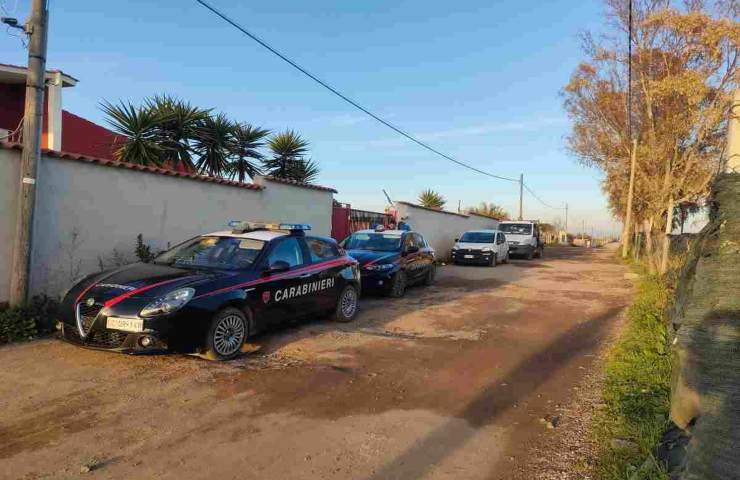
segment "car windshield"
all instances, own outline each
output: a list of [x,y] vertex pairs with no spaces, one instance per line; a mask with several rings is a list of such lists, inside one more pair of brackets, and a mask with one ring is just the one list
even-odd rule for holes
[[186,268],[207,268],[236,270],[250,267],[264,246],[266,242],[259,240],[229,237],[205,236],[190,240],[156,257],[153,263]]
[[354,233],[344,241],[344,248],[348,250],[360,250],[383,251],[396,251],[400,250],[401,244],[401,235],[397,234],[377,233]]
[[465,232],[459,241],[466,243],[494,243],[494,238],[495,234],[490,232]]
[[503,223],[498,225],[499,230],[503,232],[508,234],[523,235],[532,235],[532,224]]

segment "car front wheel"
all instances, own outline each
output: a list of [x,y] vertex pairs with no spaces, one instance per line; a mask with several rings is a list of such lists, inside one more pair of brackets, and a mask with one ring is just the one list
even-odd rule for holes
[[333,316],[336,321],[341,322],[350,322],[356,315],[358,308],[359,299],[358,290],[353,285],[346,285],[341,293]]
[[397,272],[392,281],[389,292],[389,296],[396,298],[400,298],[404,296],[407,284],[407,280],[405,272],[401,270]]
[[232,307],[228,307],[215,314],[212,320],[206,339],[206,350],[205,357],[211,360],[216,360],[220,361],[233,359],[239,354],[248,334],[248,323],[246,315],[241,310]]
[[489,266],[492,267],[496,267],[498,262],[497,256],[494,252],[494,255],[493,253],[489,262]]

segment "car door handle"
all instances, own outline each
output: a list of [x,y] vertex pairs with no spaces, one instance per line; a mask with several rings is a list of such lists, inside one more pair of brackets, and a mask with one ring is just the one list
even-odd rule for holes
[[308,278],[312,276],[314,274],[310,273],[308,273],[306,274],[300,275],[298,278],[304,279],[302,278]]

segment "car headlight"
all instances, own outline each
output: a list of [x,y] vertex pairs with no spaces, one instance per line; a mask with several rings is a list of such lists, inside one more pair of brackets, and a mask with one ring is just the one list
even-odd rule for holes
[[149,317],[173,313],[183,307],[193,297],[195,290],[192,288],[182,288],[168,293],[168,294],[155,300],[142,309],[139,316],[145,317]]
[[484,247],[480,250],[483,252],[491,252],[492,250],[492,248],[490,247]]
[[369,265],[365,267],[367,270],[376,271],[387,271],[393,269],[395,265],[391,263],[387,264],[379,264]]
[[452,251],[455,251],[459,249],[460,248],[456,245],[452,247]]

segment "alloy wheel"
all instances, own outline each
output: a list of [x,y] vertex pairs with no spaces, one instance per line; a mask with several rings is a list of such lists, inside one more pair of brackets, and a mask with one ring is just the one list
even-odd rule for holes
[[214,349],[219,355],[228,356],[232,355],[240,349],[245,339],[245,326],[243,321],[239,316],[231,314],[223,317],[216,326],[213,336],[213,345]]

